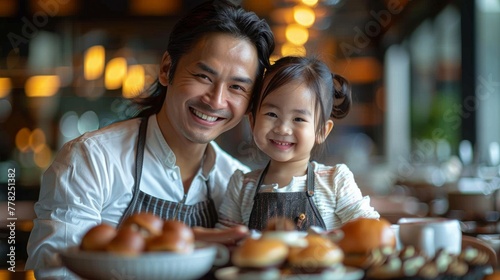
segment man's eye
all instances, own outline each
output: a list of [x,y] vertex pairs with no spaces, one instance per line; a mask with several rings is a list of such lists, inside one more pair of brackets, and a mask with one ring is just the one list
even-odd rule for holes
[[195,76],[200,78],[203,79],[210,81],[211,81],[209,77],[207,75],[201,74],[195,74]]
[[233,85],[231,86],[230,87],[230,88],[238,90],[246,91],[244,88],[238,85]]

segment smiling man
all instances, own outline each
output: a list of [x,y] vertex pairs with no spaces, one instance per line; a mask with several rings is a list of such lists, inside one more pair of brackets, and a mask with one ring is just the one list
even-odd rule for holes
[[25,269],[35,269],[37,278],[64,278],[66,271],[60,269],[50,270],[61,266],[56,251],[78,244],[87,230],[100,223],[107,223],[117,227],[126,217],[139,212],[151,212],[163,218],[180,220],[193,227],[197,239],[227,243],[234,242],[248,235],[246,226],[224,230],[212,229],[218,220],[217,211],[224,195],[229,178],[236,169],[245,170],[249,169],[222,150],[213,140],[221,134],[237,125],[247,111],[253,95],[254,86],[261,78],[263,71],[269,64],[269,57],[274,49],[274,39],[268,24],[253,13],[221,0],[202,4],[195,8],[175,25],[171,33],[166,51],[161,61],[158,80],[151,88],[146,98],[137,101],[142,110],[136,118],[116,123],[84,135],[64,145],[51,165],[43,175],[39,200],[34,207],[37,215],[28,245],[28,261]]

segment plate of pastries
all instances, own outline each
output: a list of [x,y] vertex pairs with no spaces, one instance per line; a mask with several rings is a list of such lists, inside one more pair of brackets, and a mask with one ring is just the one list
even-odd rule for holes
[[438,251],[432,258],[427,257],[412,246],[408,246],[396,249],[396,237],[390,223],[383,218],[379,219],[358,218],[347,223],[337,230],[328,232],[315,231],[301,232],[294,230],[294,224],[281,218],[270,221],[267,228],[259,234],[246,239],[233,250],[230,261],[231,266],[218,269],[214,274],[218,280],[253,279],[335,279],[358,280],[390,279],[394,280],[405,279],[458,279],[483,279],[489,266],[488,254],[473,248],[464,248],[460,254],[450,254],[443,250]]
[[60,252],[60,256],[63,264],[77,275],[86,279],[146,279],[150,280],[161,279],[198,279],[207,273],[212,267],[217,256],[220,246],[199,242],[195,242],[193,233],[190,227],[179,221],[171,220],[164,220],[150,213],[138,213],[128,217],[118,228],[103,223],[90,228],[83,237],[79,245]]
[[231,255],[231,266],[218,269],[215,273],[216,278],[220,280],[249,279],[342,279],[350,280],[361,279],[365,273],[360,269],[343,265],[344,255],[342,250],[329,235],[312,232],[304,232],[296,231],[293,222],[285,218],[276,218],[271,220],[263,231],[244,240],[233,251]]

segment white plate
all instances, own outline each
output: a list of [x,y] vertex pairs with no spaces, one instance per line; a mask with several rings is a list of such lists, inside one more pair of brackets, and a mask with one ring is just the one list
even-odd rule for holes
[[[284,280],[299,280],[303,279],[312,280],[318,280],[322,279],[327,280],[358,280],[363,278],[364,274],[363,270],[357,268],[351,267],[345,267],[345,273],[341,274],[335,273],[330,273],[326,272],[322,274],[318,275],[305,274],[303,275],[284,275],[279,279]],[[232,266],[219,269],[215,272],[216,278],[220,280],[237,280],[238,278],[239,268]]]
[[82,251],[75,247],[69,249],[60,253],[61,258],[64,265],[79,276],[88,279],[146,279],[150,280],[163,279],[198,279],[207,273],[213,266],[219,247],[203,243],[197,243],[195,251],[190,254],[182,254],[166,252],[146,252],[136,256],[130,257],[104,252],[94,252]]

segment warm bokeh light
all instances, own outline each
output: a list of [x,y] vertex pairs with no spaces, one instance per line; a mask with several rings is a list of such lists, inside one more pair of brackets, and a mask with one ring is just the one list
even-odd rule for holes
[[97,79],[102,76],[104,71],[105,59],[105,50],[103,46],[98,45],[90,47],[85,53],[84,58],[84,76],[86,80],[93,80]]
[[311,6],[315,6],[318,2],[318,0],[302,0],[301,2],[306,5]]
[[51,162],[52,156],[52,152],[50,148],[46,145],[44,143],[34,154],[34,163],[40,168],[45,168],[49,166]]
[[382,77],[383,67],[381,63],[377,58],[373,57],[355,57],[347,59],[337,60],[332,66],[333,71],[342,75],[352,83],[371,83],[379,81]]
[[0,98],[3,98],[9,95],[12,88],[11,78],[4,78],[0,77]]
[[304,46],[294,45],[296,44],[284,43],[281,48],[281,52],[282,56],[305,56],[307,52]]
[[273,29],[279,26],[284,25],[296,23],[293,17],[293,7],[281,7],[279,8],[271,9],[270,17],[271,21],[275,24],[272,27]]
[[138,15],[154,16],[158,16],[170,14],[176,14],[181,10],[182,6],[182,0],[167,0],[169,1],[161,0],[130,0],[129,4],[130,6],[131,13]]
[[36,153],[37,152],[38,152],[45,146],[46,142],[46,138],[45,134],[41,129],[37,128],[32,131],[29,137],[29,140],[28,140],[30,148]]
[[52,17],[60,17],[74,15],[78,12],[79,8],[84,0],[72,0],[70,1],[66,0],[62,1],[58,0],[57,1],[49,0],[51,1],[29,0],[29,6],[31,14],[36,15],[40,15],[46,14]]
[[133,65],[128,68],[126,77],[124,81],[122,90],[122,94],[124,98],[132,98],[138,95],[143,90],[145,83],[145,71],[143,65]]
[[14,0],[1,0],[0,3],[0,17],[12,17],[16,15],[18,11],[19,7],[19,5],[18,1]]
[[37,76],[33,76],[29,78],[26,82],[25,87],[26,96],[31,97],[47,97],[55,95],[58,91],[60,86],[60,81],[58,76],[54,75],[41,75]]
[[307,42],[309,35],[309,33],[307,29],[300,25],[296,24],[291,24],[286,27],[286,31],[285,32],[286,38],[289,42],[294,44],[297,45],[303,45]]
[[295,6],[293,10],[294,16],[295,21],[299,24],[306,27],[309,27],[313,25],[315,21],[315,15],[314,11],[310,8],[306,6]]
[[21,128],[16,135],[15,140],[16,147],[19,151],[24,152],[25,152],[29,151],[30,147],[29,143],[29,139],[31,134],[31,130],[27,128]]
[[105,71],[105,87],[109,90],[119,89],[123,85],[123,80],[127,72],[127,62],[125,58],[121,57],[117,57],[112,59],[107,63]]

